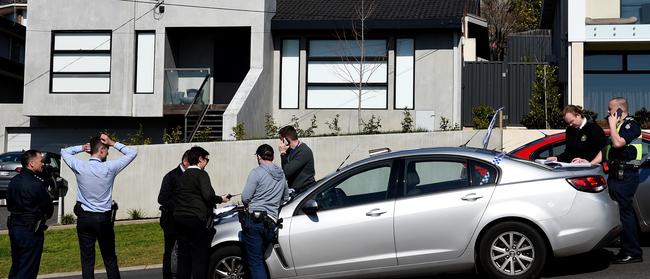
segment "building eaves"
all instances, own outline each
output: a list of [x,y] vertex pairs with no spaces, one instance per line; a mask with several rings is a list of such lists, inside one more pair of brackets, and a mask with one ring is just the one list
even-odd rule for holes
[[[395,29],[446,28],[461,28],[464,14],[480,14],[478,0],[364,0],[367,17],[366,22],[369,28]],[[362,0],[278,0],[276,13],[272,21],[272,30],[318,29],[330,29],[351,28],[352,22],[359,21],[359,17]]]

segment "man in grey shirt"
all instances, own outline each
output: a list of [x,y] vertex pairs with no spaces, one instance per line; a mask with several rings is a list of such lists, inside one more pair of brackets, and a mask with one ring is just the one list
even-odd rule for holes
[[256,155],[258,166],[250,172],[246,184],[242,193],[242,201],[246,209],[242,219],[242,240],[244,244],[245,254],[250,273],[250,278],[255,279],[267,279],[268,275],[264,266],[264,255],[265,249],[273,239],[275,233],[279,211],[281,204],[289,199],[289,189],[282,169],[273,163],[274,154],[273,149],[269,144],[263,144],[256,150]]

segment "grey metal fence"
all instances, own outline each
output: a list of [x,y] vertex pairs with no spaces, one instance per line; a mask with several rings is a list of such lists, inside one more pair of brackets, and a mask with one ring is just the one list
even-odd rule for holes
[[504,106],[505,125],[520,126],[521,120],[525,114],[529,113],[529,101],[531,96],[533,83],[535,79],[536,67],[545,63],[517,63],[495,62],[466,62],[463,67],[462,120],[463,126],[473,126],[472,117],[472,108],[483,104],[496,108]]

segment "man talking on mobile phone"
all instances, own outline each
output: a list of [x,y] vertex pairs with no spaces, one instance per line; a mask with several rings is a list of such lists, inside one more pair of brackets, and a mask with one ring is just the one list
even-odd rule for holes
[[614,97],[608,103],[609,114],[607,118],[610,131],[611,144],[605,148],[605,155],[609,165],[608,182],[610,194],[614,200],[618,202],[622,229],[620,238],[621,242],[621,248],[613,263],[619,264],[642,262],[642,250],[639,243],[639,237],[637,229],[637,222],[632,202],[639,184],[639,167],[642,153],[641,146],[633,142],[642,134],[637,122],[628,115],[628,104],[626,99],[622,97]]
[[314,159],[312,151],[307,145],[299,140],[295,128],[291,126],[285,126],[279,130],[280,143],[279,144],[279,152],[281,156],[281,165],[289,185],[289,188],[294,190],[296,195],[315,183],[314,175],[315,177]]

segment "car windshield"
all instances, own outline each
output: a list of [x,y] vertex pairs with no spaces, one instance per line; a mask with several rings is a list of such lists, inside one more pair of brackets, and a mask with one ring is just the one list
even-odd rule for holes
[[21,158],[21,154],[15,153],[11,153],[7,154],[4,154],[0,155],[0,162],[20,162]]

